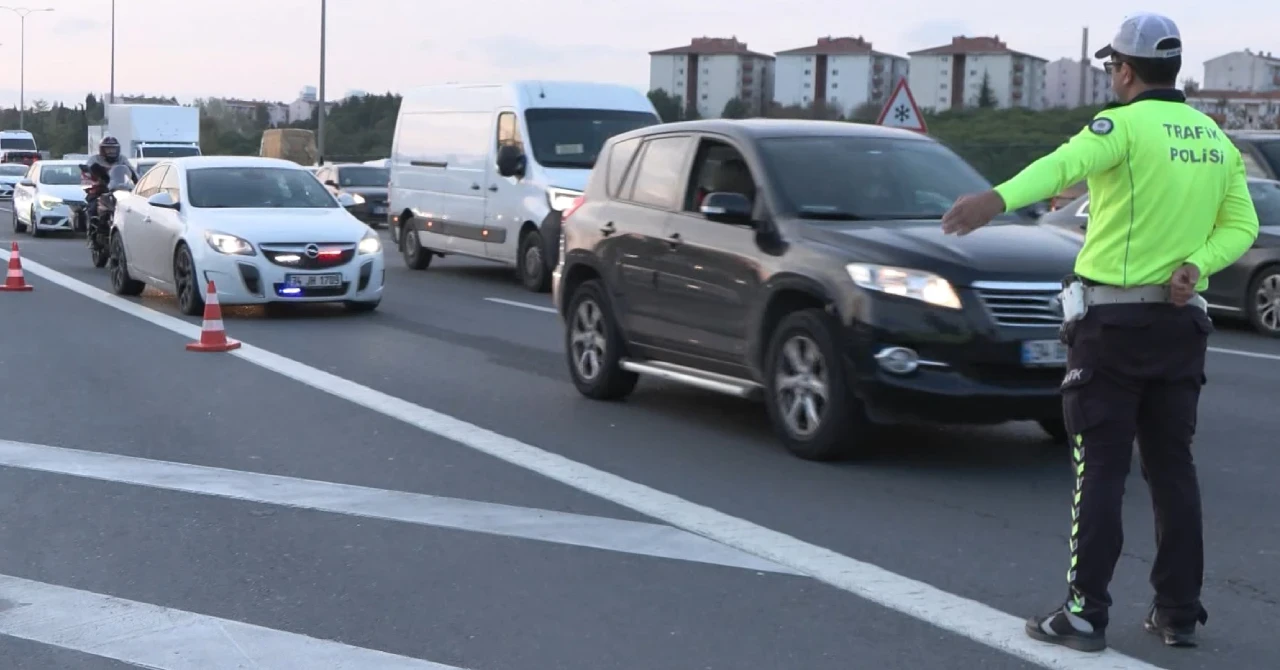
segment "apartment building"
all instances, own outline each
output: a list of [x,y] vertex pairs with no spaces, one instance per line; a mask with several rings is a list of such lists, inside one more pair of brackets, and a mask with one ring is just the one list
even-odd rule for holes
[[774,56],[751,51],[746,43],[738,41],[736,37],[726,38],[699,37],[692,39],[690,45],[650,52],[650,90],[662,90],[673,96],[678,96],[687,107],[691,101],[703,118],[719,117],[726,104],[734,98],[742,99],[751,114],[761,115],[773,97],[774,73]]
[[1089,65],[1084,77],[1084,95],[1082,100],[1081,62],[1066,57],[1050,63],[1046,67],[1046,106],[1073,108],[1079,106],[1092,106],[1106,104],[1116,99],[1111,87],[1111,77],[1101,68]]
[[1271,52],[1254,52],[1247,48],[1241,51],[1229,53],[1204,62],[1205,78],[1201,85],[1203,89],[1217,91],[1245,91],[1261,93],[1280,90],[1280,58],[1275,57]]
[[950,44],[909,53],[910,60],[909,83],[917,104],[923,109],[938,111],[950,109],[977,106],[984,77],[988,80],[997,108],[1020,107],[1039,110],[1045,108],[1047,60],[1010,49],[997,35],[990,37],[954,37]]
[[884,104],[899,79],[908,75],[908,58],[877,51],[861,37],[827,37],[819,38],[814,45],[776,53],[774,91],[773,101],[782,106],[821,104],[847,115],[866,103]]

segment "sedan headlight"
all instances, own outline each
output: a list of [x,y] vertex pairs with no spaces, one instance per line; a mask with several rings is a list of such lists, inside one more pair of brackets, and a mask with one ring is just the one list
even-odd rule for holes
[[562,212],[570,206],[576,198],[582,195],[582,192],[568,189],[556,188],[552,187],[547,189],[548,204],[552,210]]
[[37,199],[39,207],[43,209],[51,209],[63,204],[65,202],[60,198],[48,195],[40,195]]
[[381,240],[375,231],[369,231],[358,245],[358,253],[362,255],[374,254],[379,253],[382,249]]
[[252,245],[247,241],[234,235],[212,232],[205,232],[205,239],[212,248],[220,253],[231,255],[242,255],[251,256],[256,254]]
[[854,263],[846,266],[846,270],[853,281],[862,288],[922,301],[932,305],[953,309],[960,309],[961,301],[950,283],[945,279],[934,274],[917,270],[870,264]]

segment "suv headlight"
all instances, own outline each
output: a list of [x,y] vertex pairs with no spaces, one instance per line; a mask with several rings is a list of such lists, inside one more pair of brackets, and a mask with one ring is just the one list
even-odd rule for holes
[[922,301],[932,305],[953,309],[960,309],[961,301],[950,283],[938,275],[917,270],[872,264],[854,263],[846,266],[846,270],[853,281],[862,288]]
[[547,197],[549,206],[552,210],[562,212],[571,205],[576,198],[582,195],[581,191],[551,187],[547,189]]
[[204,234],[206,240],[212,249],[220,253],[231,255],[242,255],[251,256],[256,254],[254,248],[248,241],[233,235],[206,231]]
[[362,255],[366,255],[379,253],[382,249],[380,238],[376,232],[370,230],[358,244],[358,253]]

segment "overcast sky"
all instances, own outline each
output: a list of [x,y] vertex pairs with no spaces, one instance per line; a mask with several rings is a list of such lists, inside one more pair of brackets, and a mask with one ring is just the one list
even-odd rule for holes
[[[1203,59],[1243,48],[1280,52],[1280,4],[1271,0],[1230,0],[1227,4],[1168,0],[1160,7],[1133,5],[1124,0],[1084,0],[1041,7],[1023,0],[894,0],[886,2],[829,0],[565,0],[458,2],[431,0],[329,0],[328,98],[333,99],[354,88],[375,93],[446,81],[470,82],[533,78],[617,81],[645,89],[648,79],[648,51],[687,44],[693,35],[736,36],[755,50],[768,53],[812,44],[819,35],[862,35],[880,50],[900,54],[949,42],[952,35],[999,35],[1010,47],[1052,60],[1064,56],[1079,57],[1081,29],[1089,26],[1091,51],[1106,43],[1125,14],[1156,8],[1179,22],[1186,45],[1187,75],[1201,79]],[[302,86],[319,83],[320,0],[117,0],[116,94],[173,94],[184,100],[210,96],[292,101]],[[26,7],[56,9],[27,18],[27,99],[82,101],[85,93],[109,90],[111,0],[34,0]],[[0,10],[0,57],[7,62],[0,80],[0,105],[17,104],[19,81],[19,18]]]

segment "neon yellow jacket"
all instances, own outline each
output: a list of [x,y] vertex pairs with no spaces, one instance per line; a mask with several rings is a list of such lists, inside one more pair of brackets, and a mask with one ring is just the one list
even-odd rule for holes
[[1245,168],[1239,151],[1212,119],[1185,103],[1185,97],[1176,90],[1147,91],[1128,104],[1111,106],[1097,114],[1091,124],[1056,151],[1036,161],[996,189],[1009,212],[1056,195],[1066,187],[1086,177],[1090,194],[1089,221],[1084,245],[1076,260],[1075,274],[1097,282],[1121,287],[1167,284],[1175,270],[1186,262],[1199,268],[1198,292],[1207,289],[1209,276],[1231,265],[1252,246],[1260,227],[1247,184]]

